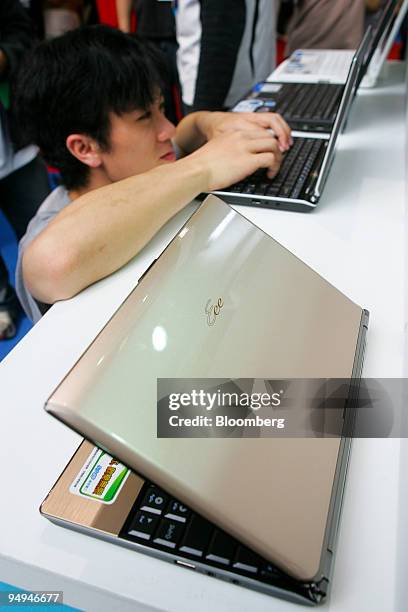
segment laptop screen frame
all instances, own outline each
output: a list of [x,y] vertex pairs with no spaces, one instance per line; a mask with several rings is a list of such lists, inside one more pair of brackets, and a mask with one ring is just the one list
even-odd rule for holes
[[328,175],[335,150],[335,147],[338,136],[342,129],[348,115],[351,103],[356,92],[357,82],[360,67],[363,60],[372,34],[370,26],[367,30],[360,45],[352,59],[339,108],[333,128],[315,187],[313,196],[316,200],[320,198],[322,190]]
[[[397,36],[403,21],[408,11],[408,0],[404,0],[397,15],[394,13],[395,7],[378,43],[377,47],[374,51],[366,73],[374,78],[375,82],[376,81],[392,47],[394,41]],[[380,53],[376,53],[377,49]]]
[[392,21],[393,16],[396,8],[397,2],[396,0],[388,0],[388,3],[380,10],[381,14],[378,19],[377,23],[371,26],[371,39],[366,53],[360,68],[357,80],[357,88],[359,87],[362,80],[369,69],[376,50],[382,41],[384,36],[386,36],[388,31],[388,27]]

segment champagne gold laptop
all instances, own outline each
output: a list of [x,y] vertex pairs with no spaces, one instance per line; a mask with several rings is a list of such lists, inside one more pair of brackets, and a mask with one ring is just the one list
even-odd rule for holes
[[[47,401],[46,410],[91,441],[82,444],[43,503],[40,511],[50,520],[186,567],[298,602],[319,603],[327,596],[333,569],[333,560],[350,447],[349,437],[198,438],[166,438],[157,436],[157,378],[230,379],[359,378],[361,371],[368,314],[264,232],[215,196],[209,196],[153,265]],[[218,304],[215,320],[208,317],[208,304]]]

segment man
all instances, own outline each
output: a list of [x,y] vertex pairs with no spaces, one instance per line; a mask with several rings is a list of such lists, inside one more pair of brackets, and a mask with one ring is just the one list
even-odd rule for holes
[[290,55],[294,50],[304,48],[343,49],[356,49],[362,38],[364,26],[365,0],[325,0],[296,0],[293,14],[288,26],[286,55]]
[[230,108],[258,82],[266,79],[275,67],[276,43],[276,10],[278,3],[274,0],[177,0],[176,4],[176,32],[178,45],[177,60],[184,110],[188,112],[199,110],[220,110]]
[[[56,301],[71,297],[89,285],[117,270],[131,259],[167,221],[201,192],[222,188],[239,180],[260,168],[266,168],[271,177],[278,171],[282,154],[291,144],[290,130],[279,115],[244,115],[201,112],[188,116],[175,128],[163,115],[158,65],[153,50],[135,38],[104,26],[94,26],[66,33],[63,37],[41,44],[31,55],[20,75],[16,90],[17,115],[27,139],[37,143],[48,162],[60,170],[63,184],[44,202],[21,242],[16,277],[18,295],[28,315],[35,321]],[[182,158],[176,161],[175,149]]]

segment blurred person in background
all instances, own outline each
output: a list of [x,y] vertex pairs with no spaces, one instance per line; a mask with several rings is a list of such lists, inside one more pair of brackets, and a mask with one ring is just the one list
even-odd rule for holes
[[[0,206],[13,228],[18,240],[24,234],[28,223],[49,191],[46,169],[44,164],[38,156],[37,147],[29,146],[16,151],[11,140],[8,110],[10,103],[9,86],[12,81],[24,52],[30,48],[34,37],[32,24],[26,10],[18,0],[1,0],[0,5]],[[0,255],[0,339],[14,337],[16,330],[16,325],[19,309],[14,290],[9,282],[8,271]]]
[[253,85],[267,77],[275,67],[276,45],[276,14],[277,2],[273,0],[177,0],[176,5],[176,32],[178,45],[177,60],[184,110],[188,112],[199,110],[226,110],[235,104]]
[[176,58],[177,46],[174,15],[171,0],[116,0],[116,9],[119,29],[123,32],[128,33],[132,32],[132,10],[136,17],[136,33],[142,38],[154,45],[163,55],[166,71],[163,77],[163,92],[166,116],[176,125],[181,118],[180,93]]
[[44,35],[44,29],[43,6],[43,0],[20,0],[20,3],[26,8],[28,12],[32,22],[35,27],[35,31],[37,39],[43,39]]
[[76,28],[80,26],[82,22],[82,13],[84,2],[83,0],[44,0],[43,5],[44,23],[45,37],[50,38],[62,35],[65,32]]
[[285,55],[288,56],[297,49],[314,48],[319,49],[356,49],[363,37],[366,10],[375,11],[380,7],[381,0],[293,0],[293,12],[288,24],[287,35],[287,43]]

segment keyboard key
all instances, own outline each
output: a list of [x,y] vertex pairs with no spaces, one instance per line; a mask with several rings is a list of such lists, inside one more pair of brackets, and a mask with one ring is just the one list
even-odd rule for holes
[[161,522],[157,531],[154,543],[171,548],[175,548],[179,541],[182,535],[185,526],[181,523],[165,519],[161,521]]
[[187,507],[182,504],[176,500],[172,500],[166,509],[165,517],[169,519],[177,520],[177,521],[185,523],[190,513]]
[[234,185],[233,185],[229,188],[229,192],[230,191],[234,193],[239,193],[241,192],[244,185],[242,183],[238,183]]
[[291,193],[293,184],[291,183],[292,184],[287,184],[280,190],[279,195],[281,197],[289,197],[290,193]]
[[327,104],[326,108],[324,110],[323,115],[325,119],[330,119],[334,120],[337,113],[341,98],[343,86],[339,86],[333,93],[331,100]]
[[295,186],[291,193],[291,198],[293,199],[297,199],[300,195],[302,191],[304,184],[304,182],[302,181],[298,181]]
[[239,546],[233,565],[234,568],[254,574],[258,573],[258,568],[264,563],[263,559],[255,553],[249,549],[243,546]]
[[211,537],[214,531],[214,528],[212,524],[194,513],[189,524],[188,524],[179,550],[198,557],[202,557],[208,546]]
[[274,580],[274,581],[278,578],[284,577],[283,576],[283,575],[274,565],[270,563],[267,563],[261,567],[260,571],[260,575],[268,580]]
[[160,519],[146,512],[138,511],[128,531],[128,535],[146,540],[151,539],[154,531]]
[[141,504],[141,509],[152,513],[160,515],[169,501],[169,496],[157,487],[153,485],[148,490]]
[[246,184],[242,190],[242,193],[245,194],[253,194],[256,188],[256,184],[254,183],[248,183],[250,184]]
[[266,195],[271,196],[273,197],[278,195],[279,191],[279,185],[275,185],[273,184],[267,189],[266,194]]
[[270,185],[271,184],[266,182],[262,182],[258,184],[255,189],[254,194],[259,195],[264,195]]
[[211,541],[208,552],[205,558],[210,561],[214,561],[221,564],[228,565],[231,563],[235,556],[237,548],[237,541],[223,531],[216,530]]

